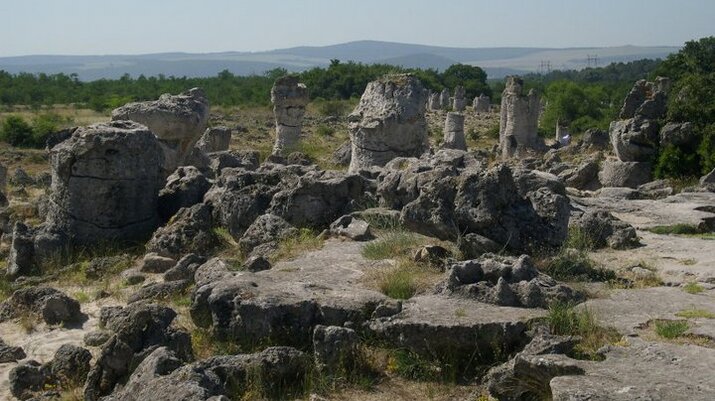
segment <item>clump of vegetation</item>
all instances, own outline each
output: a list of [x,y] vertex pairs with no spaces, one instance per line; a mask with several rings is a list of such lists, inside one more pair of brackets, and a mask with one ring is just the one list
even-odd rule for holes
[[319,125],[316,129],[316,134],[322,137],[328,136],[332,136],[335,132],[335,129],[329,126],[325,125]]
[[691,282],[684,285],[683,288],[684,291],[690,294],[697,294],[702,292],[705,290],[703,286],[695,282]]
[[409,256],[411,251],[424,243],[423,237],[411,232],[402,230],[389,231],[381,235],[378,239],[365,244],[362,249],[362,254],[366,259],[377,260],[391,259],[403,256]]
[[199,328],[193,328],[191,331],[192,348],[194,354],[197,359],[203,359],[219,355],[233,355],[237,354],[241,351],[239,346],[235,343],[228,341],[222,341],[215,339],[210,330],[211,329]]
[[658,336],[667,339],[675,339],[681,336],[689,329],[689,325],[687,321],[683,320],[655,320],[654,325],[655,331]]
[[615,329],[600,326],[592,312],[586,308],[576,308],[572,303],[555,303],[550,306],[546,321],[552,334],[560,335],[567,335],[580,336],[581,340],[574,350],[572,357],[583,359],[597,360],[601,358],[597,352],[604,345],[616,343],[620,340],[621,336]]
[[0,140],[8,143],[13,146],[20,147],[43,148],[48,136],[63,127],[70,125],[73,121],[69,118],[64,118],[55,113],[38,114],[33,120],[31,125],[19,116],[11,115],[4,120],[0,129]]
[[680,311],[675,314],[676,316],[688,319],[695,319],[699,318],[708,319],[715,319],[715,313],[708,311],[700,309],[688,309]]
[[698,234],[702,232],[699,228],[693,225],[689,224],[676,224],[672,225],[662,226],[657,226],[649,228],[646,230],[656,234],[667,235],[691,235]]
[[589,235],[577,227],[570,227],[568,237],[556,255],[547,262],[543,268],[544,272],[558,280],[571,281],[605,281],[614,280],[616,276],[615,272],[599,267],[590,257],[588,252],[593,249],[593,242]]
[[395,265],[386,268],[376,269],[368,274],[368,281],[374,282],[379,291],[388,296],[394,299],[409,299],[419,292],[427,289],[435,280],[440,275],[439,271],[427,265],[415,262],[407,258],[400,258]]
[[288,260],[293,259],[309,251],[320,249],[324,243],[324,239],[318,235],[313,230],[306,228],[302,228],[296,235],[290,236],[278,242],[278,246],[275,252],[270,257],[272,263],[281,260]]

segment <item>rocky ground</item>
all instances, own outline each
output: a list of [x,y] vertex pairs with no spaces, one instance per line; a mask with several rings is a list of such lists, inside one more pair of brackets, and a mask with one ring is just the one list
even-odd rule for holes
[[[597,177],[601,163],[611,152],[601,133],[592,132],[567,147],[497,164],[498,113],[467,113],[464,131],[469,151],[439,149],[446,111],[428,111],[426,134],[434,150],[421,157],[398,157],[381,168],[349,173],[341,149],[353,129],[345,115],[327,116],[315,105],[308,105],[297,155],[271,156],[273,115],[269,108],[215,110],[202,116],[212,125],[230,128],[214,134],[230,143],[228,152],[211,150],[215,143],[203,137],[199,143],[206,160],[191,159],[191,148],[175,143],[192,165],[172,168],[150,207],[159,227],[138,246],[107,244],[75,248],[71,259],[48,257],[58,227],[80,234],[105,235],[106,230],[127,230],[126,212],[92,224],[62,210],[65,192],[72,194],[76,187],[49,186],[49,171],[62,178],[65,150],[81,161],[86,153],[91,176],[70,168],[69,176],[96,182],[88,198],[104,200],[103,185],[112,180],[111,193],[134,178],[131,164],[123,164],[127,178],[105,177],[90,170],[97,159],[117,157],[116,142],[76,142],[95,134],[88,129],[55,145],[50,162],[45,152],[3,149],[0,160],[8,168],[8,205],[3,215],[3,252],[8,255],[7,276],[0,283],[0,399],[69,400],[247,400],[270,399],[350,400],[515,400],[534,399],[575,400],[712,400],[715,393],[710,367],[715,364],[715,194],[705,182],[684,189],[663,180],[627,188],[602,187]],[[97,128],[106,138],[142,132],[142,128],[119,122]],[[132,192],[132,208],[146,209],[146,198]]]

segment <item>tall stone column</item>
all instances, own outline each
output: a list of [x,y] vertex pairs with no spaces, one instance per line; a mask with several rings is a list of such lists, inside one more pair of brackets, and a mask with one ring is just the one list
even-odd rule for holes
[[507,80],[505,89],[502,94],[499,144],[501,153],[503,158],[510,158],[521,150],[539,150],[543,148],[543,142],[538,136],[538,121],[540,109],[539,95],[532,89],[527,95],[523,95],[523,79],[511,75]]
[[445,87],[440,94],[440,98],[441,108],[444,110],[448,109],[450,106],[451,101],[450,94],[449,90]]
[[289,75],[276,80],[271,90],[271,99],[274,106],[274,112],[276,127],[276,139],[273,151],[273,155],[286,156],[297,148],[302,128],[302,122],[305,112],[305,108],[309,101],[309,95],[307,87],[303,84],[298,82],[298,77]]
[[447,115],[444,128],[444,140],[442,148],[449,149],[467,150],[466,142],[464,134],[464,128],[465,116],[462,114],[454,112],[449,112]]
[[456,86],[453,101],[453,110],[457,112],[463,112],[466,107],[466,101],[465,97],[466,93],[463,86]]

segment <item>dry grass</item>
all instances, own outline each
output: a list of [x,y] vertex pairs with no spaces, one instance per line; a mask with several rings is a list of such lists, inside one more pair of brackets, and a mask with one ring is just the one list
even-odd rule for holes
[[408,299],[417,294],[425,292],[434,286],[440,280],[443,275],[441,271],[426,264],[414,262],[411,258],[402,257],[397,259],[394,263],[386,267],[375,268],[367,272],[364,278],[365,284],[373,288],[394,299]]
[[276,251],[272,253],[269,258],[272,263],[283,260],[289,260],[294,259],[308,252],[322,248],[326,240],[310,229],[303,228],[299,230],[298,234],[284,239],[278,242],[278,247]]
[[597,351],[605,345],[617,343],[621,338],[621,335],[613,328],[604,327],[598,324],[597,320],[593,313],[587,308],[574,308],[572,304],[556,303],[550,306],[546,321],[552,333],[558,335],[574,335],[582,337],[574,351],[574,357],[582,359],[587,359],[596,360],[601,359]]
[[678,312],[675,314],[676,316],[688,319],[696,319],[700,318],[705,319],[715,319],[715,313],[706,310],[698,309],[687,309]]

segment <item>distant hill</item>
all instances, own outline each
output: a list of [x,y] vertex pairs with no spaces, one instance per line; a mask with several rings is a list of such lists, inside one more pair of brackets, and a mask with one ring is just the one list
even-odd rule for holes
[[319,47],[299,47],[260,52],[231,52],[198,54],[182,53],[164,53],[140,55],[96,55],[88,56],[38,55],[14,57],[0,57],[0,69],[13,73],[24,72],[77,74],[81,80],[94,80],[104,78],[117,78],[126,73],[136,77],[142,74],[146,76],[166,75],[197,77],[213,76],[225,69],[237,75],[261,74],[268,70],[280,67],[296,72],[318,66],[326,66],[333,59],[366,63],[383,63],[408,67],[431,68],[442,70],[455,63],[478,65],[486,70],[490,78],[501,78],[509,74],[536,72],[542,65],[550,65],[552,69],[580,69],[587,66],[587,57],[596,55],[598,64],[602,66],[614,62],[625,62],[645,58],[665,58],[668,54],[679,51],[679,47],[647,47],[629,46],[598,48],[568,48],[564,49],[546,48],[455,48],[372,41],[359,41]]

